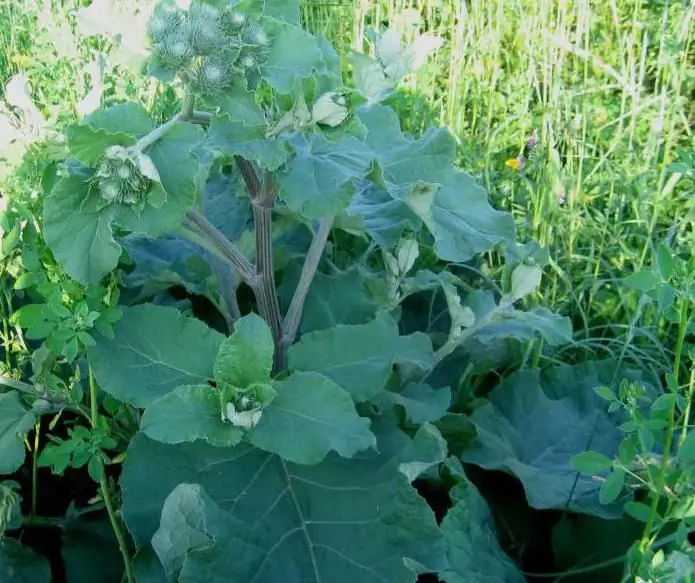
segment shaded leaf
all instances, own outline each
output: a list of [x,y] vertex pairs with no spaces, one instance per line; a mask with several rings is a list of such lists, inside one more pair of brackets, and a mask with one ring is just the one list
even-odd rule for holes
[[[312,332],[333,327],[339,324],[364,324],[373,319],[380,305],[367,295],[366,287],[369,282],[360,266],[354,266],[346,270],[331,275],[318,272],[311,284],[305,303],[300,326],[300,333]],[[288,268],[283,275],[283,280],[278,293],[288,306],[299,278],[300,266]]]
[[386,312],[380,312],[372,321],[362,325],[340,325],[324,330],[306,334],[288,350],[289,369],[319,372],[332,380],[349,392],[357,402],[373,398],[385,388],[395,363],[402,362],[426,370],[434,365],[434,355],[429,337],[421,333],[415,333],[409,336],[399,336],[398,327],[394,320]]
[[555,378],[542,377],[539,370],[524,370],[513,373],[488,395],[489,401],[473,413],[470,420],[476,427],[478,438],[461,456],[464,461],[489,469],[504,470],[518,477],[524,487],[529,504],[537,509],[560,508],[601,516],[610,517],[621,511],[615,506],[602,506],[598,499],[599,484],[589,476],[578,474],[570,464],[571,457],[590,448],[612,459],[617,452],[621,435],[615,421],[598,405],[591,378],[581,384],[572,383],[572,377],[565,374],[570,367],[557,367]]
[[[555,558],[561,571],[567,572],[588,567],[592,569],[584,573],[578,572],[573,574],[570,579],[573,583],[594,583],[598,581],[618,581],[623,577],[624,562],[616,562],[611,559],[624,555],[630,547],[642,535],[643,525],[628,517],[623,517],[617,520],[607,520],[591,516],[567,513],[563,515],[553,529],[552,536],[552,544]],[[598,566],[604,562],[603,568]]]
[[445,415],[451,403],[452,394],[449,387],[434,389],[425,383],[410,383],[401,392],[389,391],[382,392],[380,396],[383,401],[404,407],[407,418],[413,423],[420,424],[437,420]]
[[1,538],[0,543],[0,580],[4,583],[45,583],[51,580],[51,570],[48,560],[28,547],[22,545],[10,538]]
[[489,507],[474,485],[467,479],[458,460],[451,460],[459,482],[450,493],[454,504],[442,521],[441,528],[445,538],[449,565],[446,571],[440,574],[440,578],[447,583],[487,583],[491,581],[502,583],[521,583],[526,579],[502,549],[498,541],[494,518]]
[[138,407],[147,407],[156,399],[168,393],[179,386],[204,383],[212,378],[215,356],[224,337],[198,320],[182,316],[178,310],[152,305],[141,305],[132,307],[124,307],[122,319],[114,326],[115,338],[99,337],[95,346],[88,348],[89,361],[101,388],[118,399]]
[[61,551],[66,573],[66,580],[72,583],[92,583],[97,580],[101,583],[120,583],[123,573],[123,561],[109,518],[104,516],[97,520],[81,517],[67,522],[64,530]]
[[387,249],[393,247],[398,241],[405,230],[419,231],[423,221],[401,200],[392,198],[386,190],[366,180],[356,180],[356,193],[353,197],[347,209],[348,215],[359,218],[364,229],[374,240],[378,245]]
[[23,464],[25,457],[24,435],[34,428],[36,421],[35,414],[25,408],[18,392],[14,391],[0,393],[0,474],[12,474]]

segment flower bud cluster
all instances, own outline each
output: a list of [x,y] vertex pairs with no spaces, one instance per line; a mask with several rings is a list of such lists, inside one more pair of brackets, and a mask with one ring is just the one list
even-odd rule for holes
[[221,91],[245,83],[245,77],[264,63],[268,55],[270,38],[259,22],[253,22],[231,2],[223,9],[195,0],[187,11],[167,4],[161,4],[156,7],[148,25],[148,32],[154,47],[153,60],[157,67],[178,76],[195,91],[206,93]]
[[130,206],[139,206],[147,200],[147,196],[153,181],[159,179],[152,162],[146,155],[132,151],[122,146],[112,146],[106,150],[94,177],[103,206],[122,204]]

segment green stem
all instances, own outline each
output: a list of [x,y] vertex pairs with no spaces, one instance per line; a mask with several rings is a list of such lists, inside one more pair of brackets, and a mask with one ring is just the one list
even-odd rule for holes
[[200,244],[225,260],[235,268],[246,282],[253,288],[258,284],[257,278],[254,267],[235,245],[230,242],[222,233],[199,212],[194,209],[187,211],[186,217],[192,228],[193,234],[200,238],[196,242]]
[[143,151],[164,137],[176,124],[185,119],[182,111],[165,123],[159,126],[152,131],[141,138],[133,147],[133,149],[141,152]]
[[327,242],[334,220],[334,216],[327,216],[322,219],[308,251],[303,265],[299,280],[289,307],[284,319],[282,329],[282,343],[286,348],[294,342],[301,319],[305,302],[312,282],[315,276],[319,263]]
[[139,139],[137,143],[132,148],[141,152],[143,151],[165,136],[174,126],[180,122],[185,121],[193,117],[194,113],[194,96],[188,91],[186,91],[181,111],[175,115],[167,122],[157,127],[149,133]]
[[48,401],[54,405],[58,410],[63,409],[73,412],[83,417],[88,421],[92,421],[89,413],[84,407],[77,405],[73,405],[61,399],[52,396],[27,383],[13,379],[5,375],[0,374],[0,386],[6,386],[19,392],[33,396]]
[[38,474],[39,442],[41,426],[41,418],[39,418],[35,426],[35,432],[33,448],[32,465],[32,492],[30,516],[35,519],[37,512],[38,481]]
[[259,286],[253,290],[257,300],[260,313],[270,327],[275,345],[275,368],[277,372],[285,369],[285,351],[282,342],[282,325],[275,281],[272,241],[272,202],[270,207],[253,202],[252,207],[254,220],[256,241],[256,272],[260,280]]
[[[124,531],[121,523],[119,519],[117,510],[113,501],[105,470],[103,471],[99,483],[101,494],[105,504],[112,528],[116,537],[125,568],[125,576],[128,583],[135,583],[133,569]],[[99,426],[98,399],[98,387],[90,365],[89,370],[89,387],[91,418],[91,422],[93,429]]]
[[[656,535],[652,536],[652,532],[657,514],[662,491],[664,490],[667,469],[676,425],[675,418],[675,402],[670,407],[669,411],[668,424],[664,441],[663,452],[657,477],[656,490],[654,494],[640,544],[642,551],[646,550],[653,542]],[[680,371],[682,354],[689,320],[689,310],[686,300],[680,300],[680,320],[677,340],[675,349],[673,374],[675,378],[676,387],[680,386],[678,380]]]

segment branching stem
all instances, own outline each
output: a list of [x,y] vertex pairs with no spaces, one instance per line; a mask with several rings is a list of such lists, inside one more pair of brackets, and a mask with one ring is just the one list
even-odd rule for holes
[[254,289],[258,286],[258,279],[255,268],[234,244],[229,241],[224,235],[197,210],[192,209],[187,212],[186,217],[191,226],[192,232],[204,241],[210,244],[217,255],[224,259],[236,269],[244,280]]
[[256,246],[256,272],[260,280],[259,288],[255,290],[260,314],[270,326],[276,348],[275,355],[275,370],[280,371],[285,368],[285,352],[281,343],[282,333],[281,319],[275,281],[272,242],[272,207],[265,206],[254,202],[252,207],[255,226]]

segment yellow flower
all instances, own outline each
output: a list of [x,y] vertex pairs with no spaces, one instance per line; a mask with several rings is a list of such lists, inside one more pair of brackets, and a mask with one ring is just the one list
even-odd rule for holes
[[523,156],[519,156],[514,158],[511,158],[505,161],[505,165],[510,168],[514,170],[524,169],[526,160]]

